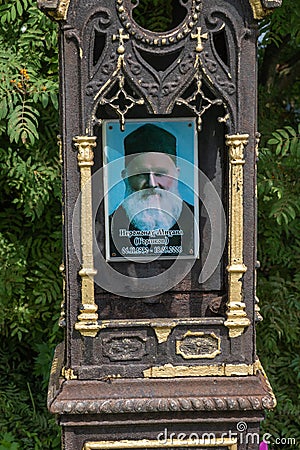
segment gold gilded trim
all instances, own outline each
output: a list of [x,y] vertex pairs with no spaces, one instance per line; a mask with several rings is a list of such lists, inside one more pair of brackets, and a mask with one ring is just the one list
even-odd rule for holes
[[257,366],[257,370],[259,370],[262,374],[265,380],[267,386],[269,390],[269,393],[272,399],[273,403],[272,409],[276,407],[277,405],[277,400],[274,393],[271,385],[268,378],[266,373],[259,359],[256,362]]
[[153,326],[153,329],[156,335],[156,336],[158,343],[161,343],[166,342],[172,330],[176,325],[171,323],[172,324],[165,325],[167,324],[160,325],[162,326],[158,325]]
[[64,263],[61,263],[60,267],[59,265],[59,270],[62,276],[62,280],[63,284],[62,283],[63,293],[63,298],[61,304],[61,308],[59,322],[58,320],[59,326],[64,327],[66,324],[65,304],[65,299],[66,285],[65,268]]
[[59,150],[59,161],[61,165],[63,162],[62,145],[62,139],[61,135],[57,135],[57,143]]
[[[125,84],[125,75],[124,70],[126,66],[126,63],[124,59],[126,49],[125,46],[125,41],[130,39],[129,34],[123,34],[123,29],[119,27],[118,34],[112,36],[112,42],[118,41],[118,47],[116,51],[118,55],[117,66],[110,78],[106,80],[104,84],[94,97],[94,115],[95,113],[95,108],[98,104],[103,105],[109,105],[117,114],[119,118],[121,131],[124,131],[125,127],[125,116],[129,110],[135,106],[144,104],[144,99],[140,97],[138,99],[127,92]],[[111,98],[110,92],[113,85],[118,86],[117,92]],[[120,94],[123,95],[126,103],[125,107],[120,105]]]
[[[119,40],[119,45],[116,51],[118,55],[117,66],[114,72],[97,93],[94,98],[94,103],[97,107],[98,104],[103,105],[109,105],[117,114],[119,118],[121,131],[124,131],[125,127],[125,116],[129,110],[135,106],[144,104],[144,98],[136,98],[129,94],[128,93],[125,87],[125,78],[124,69],[126,65],[124,60],[125,48],[125,40],[129,39],[129,35],[123,34],[122,29],[119,29],[119,35],[113,35],[113,41]],[[122,94],[126,101],[126,107],[121,107],[119,100],[119,95]],[[113,85],[119,86],[116,93],[112,98],[109,94]],[[94,115],[95,113],[95,105],[94,107]]]
[[119,42],[119,46],[117,50],[117,52],[119,55],[123,55],[125,52],[125,48],[124,43],[125,45],[125,40],[129,40],[130,38],[131,37],[127,34],[123,34],[123,30],[124,31],[121,27],[119,30],[119,34],[117,35],[113,35],[112,37],[112,41],[114,41],[118,40]]
[[85,442],[82,450],[113,450],[147,448],[162,448],[185,447],[212,447],[210,448],[219,447],[226,447],[230,450],[237,450],[237,438],[227,438],[223,437],[219,438],[215,437],[201,438],[197,437],[197,439],[163,439],[161,442],[159,439],[153,440],[144,439],[140,440],[130,440]]
[[175,327],[179,325],[185,325],[189,326],[194,325],[200,326],[205,325],[221,325],[224,323],[224,319],[208,317],[202,318],[187,318],[182,317],[178,318],[174,318],[170,319],[166,318],[142,319],[131,319],[133,320],[125,319],[103,320],[99,323],[99,329],[106,329],[110,327],[114,327],[143,326],[147,326],[158,329],[169,328],[173,329]]
[[206,365],[198,366],[174,366],[171,364],[167,364],[163,366],[152,367],[143,371],[144,378],[162,378],[187,377],[210,376],[242,376],[255,375],[259,368],[259,363],[257,360],[255,363],[250,365],[244,364],[236,364]]
[[[255,19],[259,20],[264,18],[268,15],[272,13],[274,9],[280,6],[281,6],[282,1],[280,0],[273,1],[263,2],[260,0],[249,0],[250,5],[252,9],[254,18]],[[264,8],[264,4],[265,2],[265,6]]]
[[262,19],[272,12],[272,11],[264,9],[260,0],[249,0],[250,5],[252,9],[254,18],[255,19],[259,20]]
[[54,376],[56,374],[58,367],[59,361],[57,357],[54,357],[53,361],[52,362],[50,373],[50,376]]
[[48,14],[56,20],[66,20],[69,6],[70,2],[70,0],[59,0],[56,9],[53,11],[49,11],[49,13]]
[[79,378],[75,375],[73,370],[74,369],[70,368],[63,367],[61,373],[63,377],[67,380],[71,380]]
[[[127,319],[117,320],[103,320],[99,321],[93,325],[93,334],[98,332],[100,330],[118,327],[124,327],[128,328],[140,326],[145,326],[153,328],[159,343],[165,342],[168,338],[173,328],[174,328],[178,325],[223,325],[225,319],[205,318],[178,318],[170,320],[157,318],[158,319],[137,319],[131,320]],[[79,323],[76,324],[76,329],[79,329]],[[79,317],[83,317],[82,313]],[[90,278],[92,274],[87,277]],[[89,331],[91,328],[88,328]]]
[[82,262],[82,267],[79,273],[81,280],[81,300],[82,306],[80,314],[78,316],[78,321],[75,325],[75,329],[85,336],[96,337],[98,330],[98,322],[97,306],[94,299],[94,277],[97,273],[94,267],[93,248],[92,244],[93,240],[92,205],[91,174],[91,167],[93,164],[93,149],[96,145],[96,137],[92,136],[77,136],[73,139],[74,144],[78,151],[78,165],[80,169],[81,197],[81,240]]
[[191,34],[191,39],[197,39],[197,45],[195,50],[197,53],[201,53],[203,50],[203,44],[202,40],[204,39],[207,40],[208,38],[208,33],[201,34],[202,27],[197,27],[197,33]]
[[250,322],[244,310],[245,306],[243,301],[242,284],[242,278],[247,269],[243,262],[243,166],[245,162],[244,157],[244,147],[248,142],[249,135],[245,134],[241,135],[226,135],[226,144],[229,148],[229,219],[228,252],[228,259],[229,263],[227,268],[228,276],[228,290],[227,319],[224,324],[229,328],[229,336],[232,338],[239,336],[244,332],[245,327],[249,326]]

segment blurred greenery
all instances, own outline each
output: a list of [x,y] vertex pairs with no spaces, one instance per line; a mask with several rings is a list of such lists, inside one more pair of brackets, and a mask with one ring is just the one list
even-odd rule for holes
[[0,7],[0,177],[0,263],[1,267],[0,288],[1,303],[0,394],[0,450],[60,449],[60,435],[55,420],[46,409],[47,384],[55,345],[62,338],[57,322],[59,316],[62,287],[58,267],[62,259],[61,236],[61,194],[60,167],[56,141],[58,130],[58,76],[57,27],[38,10],[35,2],[31,0],[0,1]]
[[[300,1],[283,0],[283,5],[269,17],[260,23],[261,35],[259,50],[259,128],[262,134],[258,171],[258,256],[262,266],[258,274],[258,292],[263,320],[257,327],[257,339],[258,353],[277,397],[278,405],[274,411],[268,413],[262,429],[273,436],[271,448],[277,449],[294,450],[300,447],[300,312],[300,275],[299,271],[300,257],[300,185],[299,181],[300,169],[300,10]],[[276,438],[294,438],[297,443],[291,445],[274,443]]]
[[[0,390],[0,450],[58,450],[60,446],[60,432],[54,418],[46,411],[47,384],[55,345],[63,338],[57,324],[60,308],[62,286],[58,268],[62,259],[61,236],[61,202],[60,168],[56,136],[58,132],[58,79],[57,26],[38,10],[34,0],[0,0],[0,204],[0,261],[2,270],[0,280],[1,309]],[[263,428],[274,437],[296,438],[300,444],[300,414],[299,395],[300,373],[299,323],[300,307],[300,223],[299,219],[300,199],[300,130],[299,126],[300,24],[299,1],[283,0],[283,6],[260,23],[261,37],[259,41],[259,126],[261,136],[258,182],[259,205],[258,254],[261,266],[258,276],[258,294],[264,321],[258,325],[257,334],[258,353],[278,398],[278,407],[267,415]],[[144,27],[155,30],[168,29],[176,19],[172,1],[156,2],[155,13],[147,14],[153,5],[151,0],[140,0],[135,19]],[[295,445],[277,445],[273,442],[270,449],[296,449]]]

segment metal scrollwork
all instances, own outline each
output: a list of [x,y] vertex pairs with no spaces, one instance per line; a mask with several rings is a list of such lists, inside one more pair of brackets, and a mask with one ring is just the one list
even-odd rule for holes
[[198,70],[195,76],[196,88],[194,92],[186,98],[180,97],[176,102],[177,105],[183,105],[187,107],[192,110],[197,117],[197,127],[199,132],[201,130],[202,122],[202,117],[205,112],[214,105],[221,106],[223,103],[221,99],[211,99],[207,97],[204,93],[202,89],[202,74],[200,70]]
[[189,53],[185,59],[180,63],[179,68],[180,73],[184,75],[186,74],[193,68],[194,64],[194,55],[193,53]]
[[[234,112],[237,101],[236,94],[236,73],[231,74],[232,61],[236,56],[229,47],[233,40],[231,19],[224,17],[223,11],[216,13],[211,12],[205,20],[202,16],[202,0],[189,0],[180,2],[187,12],[184,20],[179,26],[167,32],[157,33],[144,29],[134,21],[132,13],[138,2],[134,5],[131,0],[116,0],[115,13],[120,22],[116,25],[104,11],[98,9],[87,28],[86,37],[91,36],[90,61],[90,75],[85,87],[88,115],[97,123],[99,106],[108,107],[113,110],[120,119],[121,129],[124,129],[125,119],[128,111],[138,105],[144,105],[150,114],[171,114],[175,105],[188,107],[198,119],[198,130],[201,129],[202,117],[206,110],[214,106],[224,105],[225,111],[221,120],[235,122]],[[214,36],[221,31],[227,53],[223,58],[215,47]],[[228,55],[228,67],[225,63]],[[157,53],[157,46],[162,47]]]
[[218,83],[228,95],[231,95],[235,93],[236,91],[236,89],[235,84],[231,82],[226,80],[222,80],[221,76],[217,76],[216,79],[216,80]]
[[141,73],[142,69],[141,65],[135,61],[135,60],[132,54],[129,54],[127,57],[127,63],[130,67],[131,72],[135,75],[137,76]]
[[214,60],[209,57],[209,53],[208,52],[204,52],[203,55],[203,59],[205,63],[206,68],[210,71],[209,72],[213,73],[217,71],[217,64]]
[[103,65],[109,57],[107,50],[109,49],[108,36],[108,30],[112,23],[112,18],[111,11],[106,8],[97,8],[86,23],[83,35],[83,44],[89,55],[89,75],[91,79],[101,69]]
[[[95,112],[98,106],[109,105],[117,114],[120,120],[120,127],[123,131],[125,127],[125,116],[128,111],[136,105],[140,105],[144,104],[144,99],[140,97],[133,89],[129,89],[126,85],[125,72],[125,62],[124,58],[125,54],[125,42],[129,39],[129,35],[124,33],[124,29],[119,29],[117,34],[112,34],[112,43],[117,41],[118,45],[116,52],[118,56],[116,68],[112,74],[102,86],[98,91],[94,99],[94,112],[93,116],[97,123],[97,118]],[[110,71],[112,67],[115,58],[113,55],[107,67],[101,68],[105,71]],[[130,57],[129,65],[133,65],[132,59]],[[134,65],[134,70],[137,70],[137,64]],[[89,86],[92,86],[90,82]]]
[[[133,95],[128,93],[125,87],[125,78],[124,74],[121,70],[117,69],[117,73],[115,77],[115,82],[112,84],[105,84],[96,97],[99,98],[98,105],[108,105],[115,111],[118,116],[120,120],[120,127],[122,131],[125,129],[125,116],[128,111],[136,105],[140,105],[144,104],[144,99],[135,97],[133,92]],[[117,90],[115,94],[112,93],[116,88]]]
[[98,30],[106,29],[111,23],[111,15],[109,10],[105,8],[105,9],[103,8],[99,11],[98,16],[98,27],[97,25]]

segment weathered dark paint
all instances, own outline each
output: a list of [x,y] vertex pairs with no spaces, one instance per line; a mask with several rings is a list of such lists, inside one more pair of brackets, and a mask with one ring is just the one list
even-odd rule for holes
[[[144,379],[143,371],[153,366],[168,364],[184,366],[206,366],[210,364],[252,364],[256,361],[254,308],[255,300],[256,229],[256,96],[257,92],[256,55],[257,26],[248,0],[195,0],[197,17],[192,17],[184,24],[167,33],[153,33],[140,27],[130,19],[130,2],[106,0],[71,0],[65,20],[60,20],[60,108],[63,161],[64,230],[66,291],[65,295],[66,333],[64,351],[60,348],[56,371],[52,373],[49,390],[49,409],[58,415],[63,429],[63,449],[80,450],[86,440],[153,439],[166,427],[176,433],[229,432],[241,420],[248,424],[248,429],[258,432],[264,409],[275,407],[266,379],[259,374],[239,377],[207,377],[160,379]],[[126,89],[145,102],[143,106],[134,106],[124,118],[183,117],[196,117],[191,109],[175,103],[191,94],[197,73],[202,75],[205,95],[222,102],[223,106],[213,105],[203,116],[202,128],[198,134],[199,167],[213,183],[221,198],[228,215],[228,158],[224,134],[249,134],[249,142],[245,149],[244,182],[244,260],[247,270],[243,278],[243,294],[250,325],[241,336],[231,339],[224,324],[227,296],[226,266],[227,252],[211,278],[201,286],[198,282],[198,275],[208,250],[210,232],[203,210],[201,224],[201,256],[185,279],[168,292],[151,298],[126,299],[126,292],[117,296],[95,286],[95,298],[98,305],[99,321],[109,321],[96,338],[83,337],[74,329],[80,306],[80,265],[72,243],[72,219],[74,206],[80,191],[80,174],[72,141],[75,136],[97,135],[94,171],[102,166],[101,128],[96,119],[117,118],[116,114],[109,105],[109,100],[102,106],[97,103],[97,92],[113,77],[120,54],[118,50],[119,40],[112,37],[125,27],[130,38],[124,41],[124,52]],[[214,358],[186,359],[175,352],[176,340],[183,337],[187,331],[214,333],[221,339],[221,353]],[[176,323],[165,341],[158,343],[153,326],[136,322],[140,319],[199,319],[199,324]],[[130,354],[119,359],[103,348],[113,340],[114,345],[123,339],[135,340],[141,351],[130,360]],[[158,273],[171,263],[159,261],[147,268],[145,264],[135,264],[135,270],[142,276]],[[40,9],[55,16],[60,1],[39,0]],[[201,33],[208,33],[208,38],[202,40],[203,51],[196,53],[197,40],[190,37],[201,26]],[[169,60],[171,64],[159,71],[155,64],[151,65],[151,54]],[[66,381],[61,375],[61,366],[73,369],[77,379]],[[130,272],[130,263],[113,263],[115,268],[126,275]],[[258,444],[239,443],[238,450],[258,450]],[[262,6],[267,9],[279,6],[280,1],[263,1]],[[230,114],[226,123],[217,120],[226,113]],[[123,13],[117,12],[116,5],[125,7]],[[224,33],[220,24],[225,23]],[[177,55],[175,61],[170,52]]]

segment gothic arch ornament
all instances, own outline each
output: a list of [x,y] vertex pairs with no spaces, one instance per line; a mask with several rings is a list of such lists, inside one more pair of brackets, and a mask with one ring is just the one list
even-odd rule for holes
[[[200,131],[202,114],[212,105],[223,105],[225,112],[220,120],[228,123],[228,131],[236,132],[238,95],[236,87],[237,77],[238,50],[233,50],[240,39],[235,33],[234,7],[229,16],[224,12],[226,8],[220,6],[213,16],[209,11],[205,20],[200,13],[202,6],[202,0],[191,0],[186,2],[187,16],[181,25],[165,33],[154,33],[139,26],[132,18],[133,3],[128,0],[116,0],[117,16],[112,7],[109,13],[108,8],[100,8],[87,23],[82,33],[83,54],[89,54],[88,58],[82,60],[82,73],[86,75],[85,94],[83,101],[85,108],[85,117],[89,118],[85,128],[91,130],[94,123],[98,123],[95,115],[98,105],[105,105],[108,109],[112,98],[111,108],[120,119],[123,128],[128,110],[144,103],[149,114],[170,114],[176,105],[184,105],[197,117]],[[223,58],[216,46],[215,36],[222,34],[226,54]],[[195,108],[189,101],[194,102],[196,96],[201,97],[204,102],[204,108]],[[204,83],[213,96],[206,96],[199,87]],[[121,94],[123,102],[129,100],[128,108],[116,104]],[[119,92],[116,86],[116,75],[119,79]],[[188,95],[183,96],[188,86],[190,86]],[[117,95],[106,96],[110,90]],[[129,92],[124,85],[130,86]],[[194,92],[190,93],[193,85]]]

